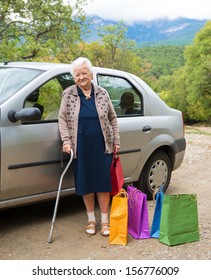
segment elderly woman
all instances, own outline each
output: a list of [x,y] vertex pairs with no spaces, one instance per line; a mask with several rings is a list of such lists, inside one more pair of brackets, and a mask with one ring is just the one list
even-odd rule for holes
[[73,75],[75,85],[69,87],[64,91],[59,113],[59,127],[62,143],[63,141],[63,152],[70,153],[72,148],[74,155],[74,174],[76,190],[76,195],[82,195],[88,217],[88,221],[85,228],[85,232],[89,235],[96,235],[97,225],[95,215],[95,194],[96,194],[101,213],[101,232],[102,236],[109,236],[110,232],[109,224],[108,211],[110,200],[111,185],[110,174],[110,168],[112,161],[113,152],[119,150],[120,146],[120,141],[118,128],[117,117],[108,94],[106,90],[92,83],[92,63],[86,58],[81,57],[72,62],[71,74]]

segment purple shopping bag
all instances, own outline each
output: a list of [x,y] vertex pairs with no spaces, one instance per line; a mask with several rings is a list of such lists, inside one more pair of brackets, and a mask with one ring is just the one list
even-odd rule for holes
[[136,188],[132,186],[128,186],[127,188],[128,198],[128,233],[133,237],[136,239],[141,239],[150,238],[149,219],[148,214],[147,195],[142,192]]

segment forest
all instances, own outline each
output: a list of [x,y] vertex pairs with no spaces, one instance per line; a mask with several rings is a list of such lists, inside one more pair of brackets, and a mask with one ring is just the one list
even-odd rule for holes
[[0,2],[0,62],[13,61],[38,61],[71,63],[71,61],[80,56],[85,56],[89,58],[94,66],[114,68],[126,71],[137,75],[150,85],[159,96],[170,106],[183,112],[184,119],[186,123],[203,122],[211,124],[211,21],[207,21],[203,27],[195,36],[193,41],[190,45],[180,46],[169,46],[141,47],[137,45],[135,41],[126,39],[127,29],[123,21],[119,21],[116,25],[108,25],[98,29],[99,41],[88,43],[82,39],[90,33],[84,8],[89,0],[76,0],[72,5],[72,1],[54,0],[9,0]]

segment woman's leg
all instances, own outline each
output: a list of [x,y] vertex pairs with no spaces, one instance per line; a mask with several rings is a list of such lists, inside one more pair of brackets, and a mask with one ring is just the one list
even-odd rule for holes
[[97,197],[101,213],[108,213],[108,211],[110,200],[110,193],[108,192],[99,192],[98,194],[97,192]]
[[90,193],[90,194],[83,195],[83,199],[86,209],[87,213],[92,212],[94,211],[95,205],[95,195],[94,193]]
[[90,193],[90,194],[83,195],[83,200],[85,205],[88,218],[88,222],[86,226],[85,231],[87,234],[94,235],[96,232],[96,222],[94,209],[95,207],[95,197],[94,193]]
[[97,193],[97,197],[101,213],[101,234],[104,236],[109,236],[110,232],[108,216],[108,211],[110,200],[110,193],[108,192],[100,192],[102,193]]

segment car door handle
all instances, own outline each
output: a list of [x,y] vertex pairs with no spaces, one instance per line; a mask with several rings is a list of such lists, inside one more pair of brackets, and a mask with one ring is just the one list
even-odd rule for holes
[[152,127],[151,129],[151,126],[144,126],[142,129],[143,132],[147,132],[151,131]]

